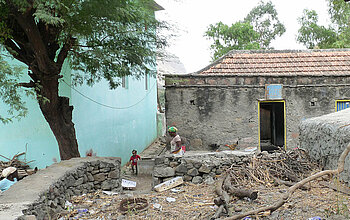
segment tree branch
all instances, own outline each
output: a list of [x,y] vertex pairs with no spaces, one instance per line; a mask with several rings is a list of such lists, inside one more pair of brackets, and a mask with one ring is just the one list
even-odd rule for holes
[[[31,45],[33,49],[39,69],[41,70],[41,72],[47,73],[51,73],[51,68],[55,68],[55,66],[51,60],[49,58],[48,52],[46,47],[44,43],[40,32],[34,20],[33,15],[33,8],[28,8],[31,10],[26,10],[26,12],[22,13],[15,9],[13,9],[14,16],[17,22],[27,37],[29,42]],[[16,8],[13,6],[12,4],[13,8]]]
[[35,87],[35,83],[32,81],[28,82],[30,83],[18,83],[17,86],[19,86],[27,88],[34,88]]
[[13,57],[26,64],[29,65],[29,63],[25,56],[22,54],[25,54],[25,51],[17,46],[12,40],[8,39],[4,42],[5,46],[11,49],[17,53],[11,53],[11,51],[9,50],[7,50]]
[[60,68],[61,68],[68,54],[68,53],[72,47],[72,46],[76,40],[77,39],[72,37],[68,40],[69,41],[65,43],[61,49],[58,55],[57,62],[57,63],[59,67]]

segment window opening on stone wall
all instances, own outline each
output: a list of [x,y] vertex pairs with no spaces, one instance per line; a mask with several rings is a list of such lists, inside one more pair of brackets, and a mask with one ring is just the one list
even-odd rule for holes
[[311,108],[312,107],[316,107],[317,105],[317,103],[318,99],[316,98],[312,98],[309,104]]
[[277,150],[280,146],[281,148],[285,147],[285,105],[284,101],[259,101],[259,135],[260,141],[259,139],[260,147],[261,151],[270,151]]

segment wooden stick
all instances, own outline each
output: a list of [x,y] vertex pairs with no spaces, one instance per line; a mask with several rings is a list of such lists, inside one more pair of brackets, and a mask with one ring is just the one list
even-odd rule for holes
[[0,156],[10,161],[12,160],[0,154]]

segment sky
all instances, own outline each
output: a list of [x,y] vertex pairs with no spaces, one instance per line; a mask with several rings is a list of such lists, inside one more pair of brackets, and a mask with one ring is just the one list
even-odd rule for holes
[[[253,7],[257,6],[260,0],[157,0],[155,1],[166,10],[156,12],[156,18],[167,22],[175,26],[176,36],[169,41],[170,45],[167,49],[167,51],[178,56],[180,60],[185,66],[187,73],[195,72],[209,65],[211,61],[210,41],[204,37],[204,34],[210,24],[214,24],[220,21],[228,25],[244,19]],[[286,32],[271,43],[274,49],[306,49],[306,47],[296,42],[296,37],[299,26],[297,18],[302,16],[304,9],[313,9],[319,14],[319,23],[324,25],[329,23],[328,8],[326,0],[295,0],[291,1],[285,0],[271,0],[274,5],[278,15],[279,20],[286,26]]]

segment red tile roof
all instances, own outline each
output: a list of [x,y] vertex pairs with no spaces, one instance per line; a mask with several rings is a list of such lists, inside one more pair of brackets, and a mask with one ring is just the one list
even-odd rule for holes
[[201,70],[196,73],[202,75],[245,75],[278,76],[283,76],[306,75],[314,76],[329,75],[350,75],[350,49],[343,49],[341,50],[290,50],[278,51],[280,50],[254,51],[232,51],[212,64]]

